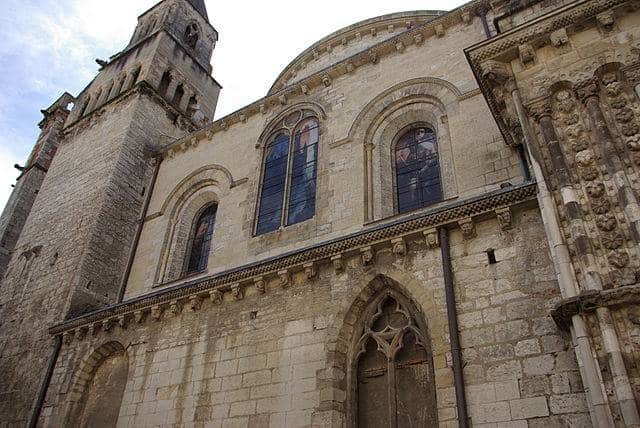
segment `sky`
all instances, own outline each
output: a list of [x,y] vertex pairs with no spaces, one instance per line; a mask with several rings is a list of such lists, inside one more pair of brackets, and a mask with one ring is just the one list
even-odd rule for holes
[[[23,165],[39,133],[38,123],[42,118],[41,110],[47,108],[65,91],[77,95],[97,73],[96,58],[107,58],[126,46],[135,27],[138,16],[159,0],[0,0],[0,207],[4,207],[19,173],[12,165]],[[220,1],[206,0],[210,21],[220,35],[213,57],[213,75],[223,87],[216,112],[217,119],[264,96],[283,68],[300,53],[316,41],[339,29],[365,19],[393,12],[416,10],[449,10],[466,2],[459,0],[369,0],[365,1],[325,0],[317,7],[306,6],[303,2],[291,0],[259,1]]]

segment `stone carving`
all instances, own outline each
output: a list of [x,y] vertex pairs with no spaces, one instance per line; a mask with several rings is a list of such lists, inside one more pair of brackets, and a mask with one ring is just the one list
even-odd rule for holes
[[611,213],[605,213],[607,214],[596,216],[596,224],[598,227],[600,229],[608,232],[614,230],[617,224],[617,221],[615,215]]
[[437,229],[433,228],[423,231],[424,238],[428,248],[433,249],[439,247],[439,240],[438,233]]
[[314,262],[311,262],[303,264],[303,268],[307,279],[312,279],[316,277],[317,275],[317,267],[315,263]]
[[413,39],[415,44],[417,45],[421,45],[424,41],[424,36],[420,33],[418,33],[414,35]]
[[145,312],[141,310],[139,310],[134,312],[134,321],[139,324],[143,322]]
[[244,297],[244,289],[240,283],[236,283],[231,285],[231,291],[232,295],[235,300],[242,300]]
[[162,315],[162,307],[159,305],[153,305],[151,309],[151,318],[155,321],[159,321]]
[[512,216],[510,208],[507,207],[496,210],[496,214],[500,227],[500,229],[504,231],[512,228]]
[[120,315],[118,318],[118,324],[122,329],[126,329],[127,325],[127,319],[126,315]]
[[368,54],[370,62],[374,64],[376,64],[378,61],[378,57],[377,53],[373,50],[370,50]]
[[624,236],[620,232],[614,231],[614,232],[602,235],[602,242],[604,247],[611,250],[616,249],[620,247],[624,244]]
[[445,36],[445,29],[443,25],[444,24],[437,24],[434,28],[436,36],[440,38]]
[[266,291],[266,283],[263,277],[256,277],[258,278],[254,278],[254,284],[257,290],[260,294],[264,294]]
[[288,270],[284,269],[286,270],[282,270],[278,271],[279,283],[282,288],[286,288],[290,286],[291,284],[291,276]]
[[331,257],[331,262],[334,269],[337,272],[344,270],[344,262],[343,258],[341,254],[339,254]]
[[550,40],[553,46],[557,48],[562,46],[568,43],[569,39],[565,28],[561,28],[561,29],[555,31],[550,34]]
[[596,16],[597,20],[599,24],[604,30],[609,31],[613,28],[614,22],[614,16],[613,11],[609,10],[601,13]]
[[91,336],[95,336],[97,335],[102,324],[102,322],[93,322],[89,327],[89,335]]
[[374,258],[374,254],[372,248],[373,247],[368,246],[360,249],[363,265],[368,265],[372,263]]
[[474,237],[475,237],[476,232],[475,231],[475,225],[472,219],[471,218],[468,218],[458,221],[458,224],[461,229],[464,238],[466,239],[470,239]]
[[396,238],[391,240],[392,247],[393,253],[398,255],[402,255],[406,254],[407,250],[406,242],[405,242],[404,238],[400,237],[401,238]]
[[630,259],[628,253],[622,250],[619,249],[611,251],[608,255],[608,260],[610,264],[618,268],[623,268],[629,264]]
[[521,63],[525,66],[535,62],[535,52],[531,45],[527,44],[522,45],[518,46],[519,56]]
[[172,316],[176,316],[180,314],[182,309],[182,306],[179,300],[174,300],[170,302],[169,307],[169,311]]
[[191,295],[189,299],[189,308],[190,308],[192,312],[194,312],[200,309],[202,304],[203,298],[199,295]]
[[223,297],[222,292],[219,290],[213,290],[209,293],[212,303],[217,305],[222,303]]
[[64,344],[69,345],[73,340],[75,335],[75,331],[71,330],[73,331],[68,331],[63,334],[63,340]]
[[327,87],[331,86],[332,82],[332,81],[331,77],[327,74],[326,74],[322,76],[322,82],[325,87]]
[[102,327],[103,331],[107,332],[111,330],[114,324],[112,320],[110,319],[104,319],[102,323]]
[[396,51],[401,52],[403,52],[405,50],[405,46],[403,42],[402,41],[398,41],[395,45]]

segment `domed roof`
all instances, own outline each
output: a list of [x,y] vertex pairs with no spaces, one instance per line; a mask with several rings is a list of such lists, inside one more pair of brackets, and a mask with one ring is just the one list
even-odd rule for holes
[[268,94],[274,93],[337,62],[341,61],[359,52],[363,51],[400,33],[412,29],[449,12],[446,11],[427,10],[388,14],[364,20],[341,29],[327,36],[315,43],[295,58],[280,74],[270,89]]

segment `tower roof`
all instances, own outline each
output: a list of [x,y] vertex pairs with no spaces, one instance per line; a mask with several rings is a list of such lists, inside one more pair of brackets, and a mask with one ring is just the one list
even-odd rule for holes
[[209,21],[207,12],[204,0],[188,0],[189,3],[204,17],[207,22]]

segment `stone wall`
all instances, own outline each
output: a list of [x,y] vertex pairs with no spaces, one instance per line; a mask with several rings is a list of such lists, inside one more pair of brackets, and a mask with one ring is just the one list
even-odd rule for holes
[[[48,394],[42,421],[45,426],[55,426],[66,417],[68,404],[81,399],[96,365],[91,356],[105,344],[116,341],[126,350],[130,364],[118,425],[129,426],[200,423],[216,426],[340,426],[346,420],[349,371],[354,330],[366,302],[387,286],[402,292],[417,305],[428,326],[434,362],[439,425],[457,426],[440,249],[427,247],[423,240],[411,239],[405,256],[392,252],[390,248],[378,250],[371,265],[363,265],[360,257],[346,258],[344,271],[336,272],[332,265],[321,265],[316,276],[310,280],[303,272],[296,274],[290,287],[283,289],[277,280],[267,280],[265,294],[248,285],[241,300],[226,292],[219,303],[207,299],[196,304],[171,305],[155,313],[148,313],[138,320],[129,317],[121,323],[71,338],[63,347]],[[547,312],[559,295],[536,207],[516,209],[510,229],[502,230],[495,219],[478,222],[476,237],[465,240],[458,229],[452,231],[451,244],[464,359],[468,403],[473,426],[493,426],[507,423],[511,426],[590,425],[587,409],[569,337],[560,334]],[[496,263],[489,265],[486,250],[495,249]]]

